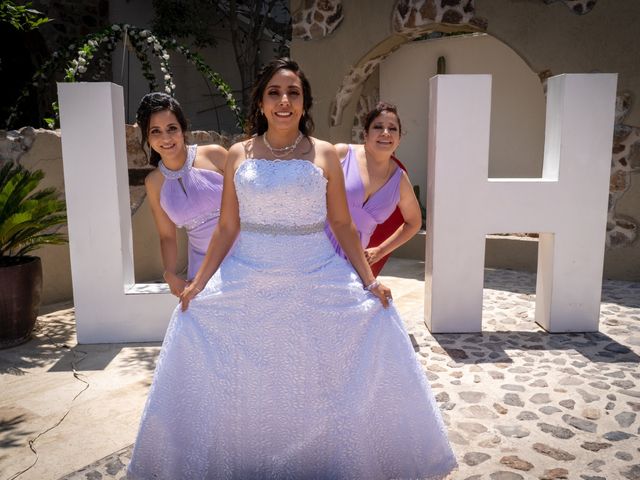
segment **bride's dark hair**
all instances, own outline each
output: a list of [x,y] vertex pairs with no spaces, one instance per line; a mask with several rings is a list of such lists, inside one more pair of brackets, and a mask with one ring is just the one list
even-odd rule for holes
[[276,72],[282,69],[290,71],[297,75],[301,82],[302,86],[304,112],[299,122],[299,130],[303,135],[308,136],[312,134],[314,127],[314,123],[310,113],[313,101],[310,84],[304,73],[296,62],[286,57],[274,59],[260,70],[252,91],[245,131],[250,136],[263,134],[268,128],[267,120],[261,112],[260,105],[266,88],[269,82]]
[[186,133],[188,129],[188,123],[185,115],[179,102],[170,95],[162,92],[152,92],[147,94],[142,98],[136,114],[136,121],[140,129],[141,135],[141,145],[143,150],[148,156],[150,165],[157,167],[161,158],[159,154],[149,146],[148,142],[149,128],[151,116],[155,113],[167,110],[171,111],[176,117],[181,128],[186,144]]

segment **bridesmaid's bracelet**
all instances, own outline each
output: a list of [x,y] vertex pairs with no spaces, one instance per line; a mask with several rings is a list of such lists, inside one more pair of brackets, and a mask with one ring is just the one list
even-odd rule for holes
[[193,287],[199,294],[202,290],[195,285],[193,285]]
[[363,288],[367,289],[365,290],[371,291],[379,286],[380,286],[380,284],[378,280],[374,280],[373,282]]

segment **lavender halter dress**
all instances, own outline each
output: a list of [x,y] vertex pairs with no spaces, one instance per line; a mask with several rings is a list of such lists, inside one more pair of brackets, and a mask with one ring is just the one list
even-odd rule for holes
[[[398,168],[381,188],[375,192],[365,201],[365,188],[360,173],[354,149],[350,144],[347,154],[341,163],[344,173],[348,207],[354,223],[358,231],[362,247],[366,248],[377,225],[383,223],[394,211],[400,199],[400,186],[403,170]],[[345,258],[346,256],[327,224],[325,231],[338,254]]]
[[177,227],[186,229],[188,240],[188,279],[192,279],[200,266],[205,255],[214,229],[219,219],[220,211],[223,177],[220,173],[204,169],[195,168],[193,164],[196,156],[197,145],[189,145],[186,161],[180,170],[170,170],[160,161],[159,168],[165,178],[160,195],[160,205]]

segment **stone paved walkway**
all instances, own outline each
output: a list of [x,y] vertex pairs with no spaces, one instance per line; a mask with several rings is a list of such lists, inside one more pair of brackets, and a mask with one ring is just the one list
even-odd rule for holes
[[[581,334],[548,334],[533,322],[534,309],[535,275],[504,270],[486,270],[482,334],[431,335],[422,322],[423,297],[422,266],[413,261],[394,260],[385,272],[418,355],[441,408],[461,468],[450,477],[457,480],[581,479],[586,480],[640,479],[640,293],[640,284],[606,281],[603,287],[600,332]],[[131,451],[129,444],[80,470],[65,475],[60,479],[122,479]],[[150,381],[151,369],[146,368],[144,373]]]

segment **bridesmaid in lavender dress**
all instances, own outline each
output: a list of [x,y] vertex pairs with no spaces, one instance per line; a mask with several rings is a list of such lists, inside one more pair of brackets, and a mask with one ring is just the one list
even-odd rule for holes
[[[421,227],[421,211],[407,174],[392,157],[400,142],[401,132],[401,123],[395,106],[384,102],[380,102],[367,115],[365,122],[365,144],[359,145],[336,144],[336,149],[339,156],[344,174],[349,210],[360,237],[361,244],[365,251],[365,256],[372,267],[416,234]],[[371,237],[376,227],[386,221],[397,207],[405,221],[378,246],[368,248]],[[342,256],[347,258],[327,225],[326,231],[335,249]]]
[[[165,93],[155,92],[144,96],[137,111],[137,121],[142,134],[142,145],[144,150],[149,149],[150,164],[158,167],[145,178],[145,185],[150,205],[159,235],[164,272],[163,276],[174,295],[179,296],[187,284],[194,276],[201,264],[220,214],[220,209],[224,164],[226,160],[226,150],[218,145],[199,146],[186,144],[185,136],[187,121],[180,105],[173,97]],[[188,236],[188,264],[187,281],[179,277],[177,270],[177,245],[176,228],[185,228]]]

